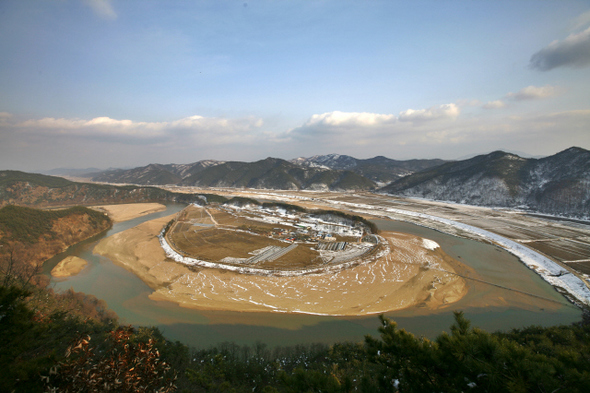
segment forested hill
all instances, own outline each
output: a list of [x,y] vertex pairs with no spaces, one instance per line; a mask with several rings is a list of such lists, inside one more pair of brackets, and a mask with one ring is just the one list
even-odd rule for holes
[[88,205],[116,203],[131,203],[161,201],[190,201],[188,194],[177,194],[153,187],[104,185],[100,184],[74,182],[58,177],[14,171],[0,171],[0,207],[10,204],[26,206],[42,207],[59,206]]
[[590,218],[590,151],[575,146],[554,155],[540,159],[526,159],[513,154],[498,151],[461,161],[446,163],[440,166],[417,173],[398,180],[382,188],[380,192],[409,197],[417,197],[475,205],[497,207],[515,207],[526,208],[537,212],[584,218]]
[[420,171],[440,165],[447,161],[436,159],[422,159],[400,160],[394,160],[383,156],[379,156],[367,159],[358,159],[348,155],[332,154],[326,155],[317,155],[309,158],[301,157],[289,161],[301,166],[312,167],[323,167],[335,170],[347,170],[352,171],[373,181],[380,183],[387,183]]
[[12,263],[17,265],[13,268],[20,269],[23,265],[36,267],[46,260],[59,253],[70,246],[95,235],[109,228],[112,224],[111,220],[103,213],[83,207],[76,207],[60,210],[45,211],[26,207],[8,205],[0,209],[0,260],[1,264]]

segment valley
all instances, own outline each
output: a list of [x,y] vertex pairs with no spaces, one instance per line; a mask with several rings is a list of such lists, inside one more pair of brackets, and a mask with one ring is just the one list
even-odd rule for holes
[[[218,323],[240,326],[266,326],[273,329],[323,329],[328,318],[346,318],[342,326],[350,326],[351,318],[362,318],[353,324],[357,339],[362,336],[358,329],[371,314],[382,313],[412,320],[419,316],[436,319],[454,309],[463,309],[489,316],[515,309],[525,323],[547,322],[577,315],[568,300],[580,305],[587,303],[586,268],[590,233],[585,222],[534,215],[511,209],[480,207],[361,191],[326,191],[177,186],[149,187],[149,193],[159,202],[180,201],[172,215],[159,204],[145,204],[145,187],[73,183],[62,179],[31,175],[21,180],[9,172],[5,172],[6,196],[27,203],[31,194],[51,196],[52,204],[63,203],[74,194],[68,190],[108,190],[108,199],[119,194],[140,203],[93,206],[109,215],[117,229],[109,232],[102,240],[89,243],[92,252],[77,253],[77,247],[46,264],[47,273],[67,256],[78,256],[89,262],[78,275],[52,279],[53,285],[65,290],[71,287],[106,300],[125,322],[168,326],[173,337],[192,340],[181,332],[185,323],[208,332]],[[143,288],[135,295],[111,291],[115,281],[118,288]],[[336,217],[307,217],[311,211],[333,212]],[[176,230],[162,238],[162,229],[173,221]],[[460,239],[471,239],[460,250],[453,245]],[[358,222],[345,221],[341,217],[354,217]],[[231,327],[233,338],[242,334]],[[118,270],[119,266],[130,272],[131,276]]]

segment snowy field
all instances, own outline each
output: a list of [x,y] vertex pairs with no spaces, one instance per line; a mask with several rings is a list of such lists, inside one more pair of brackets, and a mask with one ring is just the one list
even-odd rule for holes
[[383,207],[338,201],[329,201],[329,203],[341,206],[352,212],[363,214],[376,214],[397,220],[405,216],[423,219],[422,225],[428,228],[428,221],[437,222],[477,235],[482,239],[492,242],[516,256],[527,266],[532,269],[546,281],[555,287],[563,289],[576,300],[586,305],[590,305],[590,290],[582,280],[555,262],[533,250],[517,242],[480,228],[474,226],[427,214],[387,207]]

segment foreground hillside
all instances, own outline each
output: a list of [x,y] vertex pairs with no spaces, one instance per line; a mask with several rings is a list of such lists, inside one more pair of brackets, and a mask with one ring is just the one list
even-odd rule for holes
[[[167,341],[156,328],[118,326],[116,320],[73,313],[82,304],[90,311],[101,308],[90,301],[57,295],[45,289],[27,290],[14,281],[8,286],[0,275],[0,306],[5,310],[0,321],[0,368],[0,390],[16,392],[40,392],[49,391],[72,392],[86,391],[99,392],[286,392],[463,392],[472,391],[495,392],[586,392],[590,377],[590,327],[586,324],[545,328],[533,327],[502,333],[489,333],[471,326],[462,313],[457,313],[449,334],[443,333],[433,340],[415,337],[385,318],[381,318],[380,338],[367,337],[364,343],[337,343],[329,347],[321,344],[269,348],[263,342],[251,347],[226,343],[207,349],[190,349],[180,343]],[[69,299],[71,309],[61,306]]]
[[405,177],[382,188],[381,192],[407,197],[417,197],[475,205],[496,207],[526,208],[536,212],[584,218],[590,218],[590,160],[590,151],[573,147],[554,155],[540,159],[527,159],[511,154],[499,151],[462,161],[452,162]]

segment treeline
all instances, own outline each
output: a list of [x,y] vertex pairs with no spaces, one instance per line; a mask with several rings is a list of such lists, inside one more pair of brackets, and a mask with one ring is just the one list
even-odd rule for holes
[[270,349],[259,343],[251,347],[240,347],[227,342],[209,350],[194,351],[182,377],[178,382],[185,391],[200,392],[404,392],[586,392],[590,379],[590,327],[586,324],[580,323],[572,326],[536,327],[514,330],[507,333],[489,333],[472,327],[462,313],[457,312],[449,333],[442,333],[434,341],[417,337],[396,326],[395,322],[381,317],[380,338],[367,337],[364,343],[338,343],[330,346],[314,345]]

